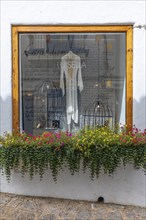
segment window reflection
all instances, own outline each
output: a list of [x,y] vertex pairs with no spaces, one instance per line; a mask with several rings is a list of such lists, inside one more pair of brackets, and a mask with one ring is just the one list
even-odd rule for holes
[[113,34],[109,33],[86,33],[78,34],[74,33],[70,34],[39,34],[20,34],[19,42],[20,46],[21,92],[22,102],[21,106],[22,116],[22,128],[25,132],[33,134],[40,134],[47,130],[51,131],[68,130],[74,132],[85,127],[93,127],[99,125],[106,125],[113,126],[116,122],[120,123],[120,118],[125,117],[125,111],[123,106],[125,98],[125,33],[117,33]]

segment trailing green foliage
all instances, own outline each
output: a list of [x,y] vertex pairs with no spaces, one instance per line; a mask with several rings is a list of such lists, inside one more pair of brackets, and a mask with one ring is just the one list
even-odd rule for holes
[[82,169],[85,173],[88,168],[91,179],[98,177],[101,171],[111,176],[115,172],[117,167],[123,163],[124,166],[128,164],[133,164],[134,168],[146,170],[146,129],[141,131],[134,127],[131,131],[123,127],[118,133],[106,127],[98,127],[95,129],[89,129],[83,130],[73,135],[67,132],[53,133],[46,132],[39,136],[34,136],[23,133],[19,134],[19,133],[11,135],[7,133],[2,137],[0,137],[0,164],[3,174],[5,174],[8,181],[10,180],[12,170],[21,172],[22,177],[27,173],[29,173],[31,179],[37,174],[39,174],[41,180],[45,172],[50,169],[51,170],[54,181],[57,181],[57,177],[60,171],[66,167],[67,167],[72,175],[76,172],[78,172]]

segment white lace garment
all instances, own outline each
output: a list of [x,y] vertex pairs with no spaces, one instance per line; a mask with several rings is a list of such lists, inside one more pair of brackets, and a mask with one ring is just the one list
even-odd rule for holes
[[[63,95],[65,95],[65,90],[66,92],[66,106],[67,120],[67,124],[70,125],[71,123],[71,119],[76,123],[78,123],[78,109],[77,90],[78,86],[80,91],[84,90],[83,89],[83,84],[81,72],[81,60],[79,56],[70,51],[70,52],[65,55],[61,58],[61,68],[60,83],[60,87],[62,90]],[[66,86],[64,80],[64,78],[66,82]]]

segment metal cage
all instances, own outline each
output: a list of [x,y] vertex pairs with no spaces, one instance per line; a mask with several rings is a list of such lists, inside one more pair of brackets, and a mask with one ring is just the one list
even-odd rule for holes
[[113,114],[111,109],[108,105],[104,104],[102,100],[97,98],[87,106],[83,113],[83,123],[84,127],[88,127],[90,128],[95,127],[99,125],[99,126],[108,125],[114,123],[112,122]]
[[[42,128],[50,130],[61,129],[63,128],[65,123],[64,121],[65,103],[65,99],[62,95],[62,90],[61,90],[56,82],[48,81],[43,82],[39,87],[38,86],[36,97],[36,106],[35,104],[36,110],[36,122],[37,120],[36,127],[38,128]],[[41,97],[41,101],[40,98],[37,97]]]

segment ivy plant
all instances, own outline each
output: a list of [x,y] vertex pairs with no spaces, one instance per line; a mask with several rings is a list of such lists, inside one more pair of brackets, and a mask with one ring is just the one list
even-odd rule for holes
[[133,167],[137,169],[142,169],[146,172],[146,129],[142,131],[135,127],[131,130],[125,127],[120,128],[118,132],[109,128],[110,127],[99,127],[92,129],[84,129],[75,134],[72,134],[68,132],[60,132],[56,133],[46,132],[39,136],[28,135],[25,132],[12,134],[6,133],[0,137],[0,165],[2,169],[2,172],[6,177],[9,182],[10,180],[12,170],[21,172],[23,178],[27,172],[32,180],[35,174],[39,174],[41,180],[45,172],[51,171],[54,181],[57,181],[57,177],[60,171],[66,167],[72,175],[76,172],[78,172],[82,169],[85,173],[88,168],[91,179],[98,178],[102,170],[103,172],[109,175],[113,175],[117,168],[123,163],[124,167],[128,164],[133,164]]

